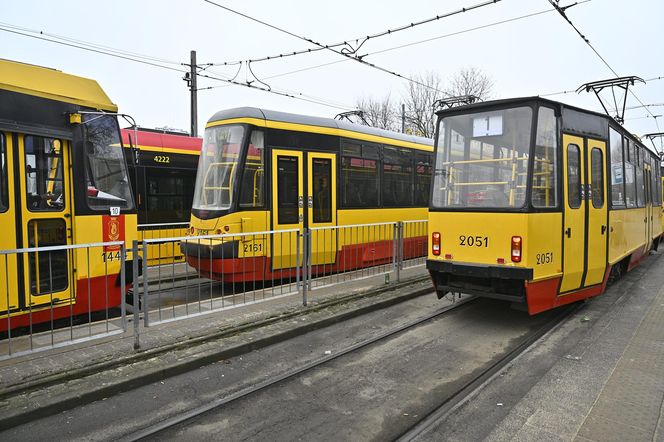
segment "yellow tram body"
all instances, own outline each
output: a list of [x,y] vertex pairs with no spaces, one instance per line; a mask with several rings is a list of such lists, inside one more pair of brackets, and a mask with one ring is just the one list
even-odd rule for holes
[[532,314],[602,293],[611,274],[617,277],[638,263],[651,248],[657,247],[663,231],[661,205],[659,158],[634,137],[606,116],[538,98],[526,98],[482,103],[439,112],[439,130],[436,142],[436,159],[429,216],[429,247],[427,265],[439,296],[452,292],[463,292],[525,304]]
[[[356,268],[368,265],[369,255],[374,262],[390,259],[393,249],[386,244],[394,238],[393,228],[380,227],[337,230],[331,228],[364,224],[426,219],[426,200],[430,183],[432,141],[423,138],[390,132],[330,119],[311,117],[250,108],[242,108],[219,112],[207,124],[200,160],[189,233],[193,236],[224,234],[228,239],[209,239],[204,246],[189,244],[188,261],[204,274],[223,281],[269,279],[271,274],[295,271],[298,235],[275,235],[269,238],[252,235],[234,238],[233,235],[256,232],[329,228],[312,234],[312,266],[325,266],[328,272],[345,259],[348,266]],[[416,235],[424,253],[425,233],[408,230],[406,241],[414,240]],[[237,275],[237,269],[243,268],[242,259],[257,259],[251,266],[251,274]],[[221,196],[232,201],[220,210],[206,201]],[[220,251],[228,241],[241,243],[224,253]],[[375,245],[368,251],[367,242]],[[222,144],[218,137],[225,137]]]
[[[67,74],[57,70],[0,59],[0,151],[3,167],[0,176],[0,250],[7,251],[0,259],[0,331],[119,305],[119,287],[120,255],[118,246],[96,248],[93,253],[89,248],[39,252],[40,247],[74,245],[124,240],[128,246],[135,237],[137,221],[128,180],[116,114],[117,108],[94,80]],[[10,251],[35,247],[35,251],[16,254]]]

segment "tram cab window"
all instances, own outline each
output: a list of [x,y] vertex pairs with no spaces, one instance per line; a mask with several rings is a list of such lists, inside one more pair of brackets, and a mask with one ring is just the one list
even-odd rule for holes
[[623,148],[622,137],[615,129],[611,128],[609,132],[611,171],[611,199],[612,207],[619,207],[625,205],[625,192],[624,179],[623,156]]
[[6,156],[5,137],[3,133],[0,133],[0,159],[1,163],[0,174],[0,211],[5,211],[8,207],[8,197],[7,174],[7,161]]
[[264,189],[264,172],[265,168],[264,159],[264,131],[255,130],[251,132],[250,142],[242,175],[242,181],[240,185],[240,199],[239,203],[241,208],[261,208],[265,206]]
[[65,206],[65,200],[63,180],[63,167],[62,163],[63,153],[63,144],[61,140],[35,136],[25,136],[24,140],[26,179],[26,199],[29,211],[62,211]]
[[634,146],[630,140],[624,139],[624,145],[626,154],[625,163],[625,198],[627,207],[636,207],[636,198],[637,194],[636,189],[636,170]]
[[379,206],[379,173],[380,159],[378,146],[372,145],[363,145],[347,142],[343,148],[342,167],[343,201],[344,207],[361,208],[374,208]]
[[428,207],[429,199],[431,178],[433,169],[432,164],[432,156],[429,154],[425,154],[415,153],[415,181],[414,198],[416,207]]
[[558,189],[557,182],[557,145],[558,147],[556,120],[553,109],[540,106],[538,116],[536,138],[534,153],[534,160],[532,184],[532,205],[539,208],[556,207],[558,203],[557,193]]
[[433,207],[444,208],[477,208],[514,209],[524,207],[530,154],[532,122],[532,110],[529,106],[476,113],[453,115],[442,119],[438,131],[439,136],[436,152],[432,201]]
[[400,207],[412,205],[413,193],[412,152],[408,150],[385,146],[383,147],[383,184],[382,188],[383,194],[383,206],[388,207]]
[[116,117],[108,115],[102,116],[91,114],[85,116],[85,153],[87,158],[86,173],[88,206],[93,209],[103,210],[112,207],[119,207],[123,209],[133,209],[133,199],[118,125]]

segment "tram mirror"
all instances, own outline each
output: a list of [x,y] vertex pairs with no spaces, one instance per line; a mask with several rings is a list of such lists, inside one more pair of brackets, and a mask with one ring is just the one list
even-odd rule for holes
[[478,137],[502,135],[503,133],[503,126],[502,115],[485,115],[487,116],[478,117],[473,119],[473,137]]

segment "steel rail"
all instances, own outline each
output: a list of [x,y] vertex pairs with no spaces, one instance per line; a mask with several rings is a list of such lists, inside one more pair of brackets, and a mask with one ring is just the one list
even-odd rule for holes
[[355,344],[333,354],[318,359],[280,375],[239,391],[223,398],[218,398],[208,403],[192,409],[120,438],[124,442],[132,442],[142,440],[177,426],[230,403],[263,390],[341,357],[369,346],[427,322],[452,310],[466,305],[480,298],[469,297],[422,317],[398,327],[379,334],[369,339]]
[[501,370],[524,354],[542,338],[562,324],[564,320],[575,312],[582,306],[584,302],[579,302],[563,307],[561,312],[548,321],[522,341],[519,345],[510,351],[476,377],[470,380],[449,397],[434,410],[425,416],[413,426],[394,441],[399,442],[407,442],[415,440],[418,436],[425,433],[434,426],[442,421],[460,406],[477,393],[486,384],[499,374]]

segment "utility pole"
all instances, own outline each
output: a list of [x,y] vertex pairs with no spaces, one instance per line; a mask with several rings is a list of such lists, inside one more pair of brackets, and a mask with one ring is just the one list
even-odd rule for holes
[[197,75],[196,52],[197,51],[193,50],[190,53],[190,72],[186,73],[183,79],[186,81],[190,91],[190,106],[191,124],[190,133],[192,137],[198,136],[197,127]]

